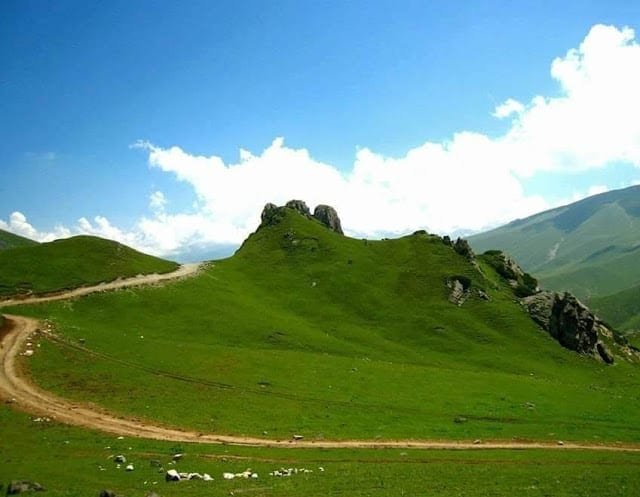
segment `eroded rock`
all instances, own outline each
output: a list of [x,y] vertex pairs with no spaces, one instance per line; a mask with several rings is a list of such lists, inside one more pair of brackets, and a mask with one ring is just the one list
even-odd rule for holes
[[523,304],[534,321],[542,327],[564,347],[584,355],[589,355],[608,364],[612,364],[616,354],[628,358],[639,359],[638,351],[629,345],[624,338],[611,329],[603,322],[585,305],[569,292],[561,294],[553,292],[544,291],[521,299]]
[[330,229],[340,234],[343,234],[343,231],[341,227],[341,222],[339,217],[336,211],[333,207],[326,205],[322,204],[317,206],[314,210],[313,217],[318,220]]

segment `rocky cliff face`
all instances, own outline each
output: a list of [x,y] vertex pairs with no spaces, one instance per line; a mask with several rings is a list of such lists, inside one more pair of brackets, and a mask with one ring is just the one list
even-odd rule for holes
[[610,328],[573,295],[567,292],[560,294],[553,292],[544,291],[521,299],[523,304],[533,319],[563,346],[582,354],[591,356],[608,364],[612,364],[617,356],[632,360],[640,359],[637,349],[629,345],[626,339]]
[[343,234],[340,219],[335,209],[330,206],[321,204],[316,207],[312,216],[309,208],[303,200],[290,200],[283,206],[277,206],[271,203],[267,203],[263,209],[261,216],[261,226],[266,226],[278,223],[282,218],[284,213],[284,209],[288,208],[296,211],[302,215],[311,219],[316,219],[330,229],[340,234]]

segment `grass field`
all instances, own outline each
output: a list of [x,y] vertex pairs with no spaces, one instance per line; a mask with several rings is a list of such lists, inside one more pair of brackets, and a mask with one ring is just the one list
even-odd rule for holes
[[[93,402],[125,414],[208,432],[288,439],[295,432],[309,439],[442,438],[465,439],[520,438],[553,440],[612,441],[640,441],[640,403],[637,367],[619,360],[612,368],[564,349],[531,322],[505,283],[480,260],[480,271],[438,238],[419,234],[396,240],[370,242],[342,237],[290,211],[282,223],[258,230],[231,259],[217,262],[197,277],[160,288],[133,289],[60,303],[12,309],[51,320],[61,339],[54,343],[46,341],[26,365],[40,385],[69,398]],[[490,295],[489,302],[473,295],[460,307],[448,302],[446,280],[455,275],[469,278],[472,289],[482,289]]]
[[147,273],[162,273],[171,271],[177,268],[177,264],[144,254],[113,241],[89,236],[77,236],[42,244],[26,245],[0,251],[0,297],[9,295],[30,293],[37,294],[52,292],[114,280],[119,277],[124,277]]
[[[51,423],[36,423],[28,416],[0,405],[0,484],[7,485],[12,478],[36,481],[48,488],[43,495],[54,497],[96,496],[105,487],[125,496],[143,496],[153,491],[164,497],[217,496],[241,495],[290,497],[339,495],[360,496],[407,496],[411,495],[483,497],[511,497],[515,495],[567,497],[637,496],[640,492],[640,454],[535,450],[502,451],[481,450],[465,451],[444,450],[434,451],[410,450],[302,450],[196,445],[155,442],[137,439],[124,439]],[[175,468],[179,471],[208,473],[214,478],[213,482],[194,481],[166,483],[157,462],[165,469]],[[306,468],[314,471],[285,478],[270,477],[268,473],[281,467]],[[249,467],[260,477],[254,480],[223,480],[222,472],[241,472]],[[111,457],[122,453],[135,467],[133,473],[118,469]],[[175,452],[185,453],[184,458],[174,466],[169,464]]]
[[0,250],[4,250],[16,247],[27,246],[33,246],[37,245],[37,242],[14,234],[4,230],[0,230]]

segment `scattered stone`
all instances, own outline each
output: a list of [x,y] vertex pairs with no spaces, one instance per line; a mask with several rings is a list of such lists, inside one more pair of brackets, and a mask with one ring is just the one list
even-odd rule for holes
[[223,474],[223,478],[227,480],[231,480],[235,478],[235,474],[233,473],[228,472],[224,472]]
[[128,464],[125,468],[126,471],[130,472],[134,471],[134,465],[132,464]]
[[182,480],[178,472],[174,469],[171,469],[166,472],[165,477],[165,481],[169,482],[170,481],[178,481]]
[[294,434],[293,436],[293,440],[298,441],[298,440],[302,440],[304,437],[302,435]]
[[182,453],[177,453],[173,455],[172,460],[175,461],[181,460],[184,456],[184,454]]
[[206,481],[213,481],[213,479],[208,473],[204,473],[203,476],[203,480]]
[[475,445],[477,445],[481,444],[481,440],[479,439],[477,439],[473,441],[474,446]]
[[114,457],[114,462],[117,463],[121,464],[125,464],[127,461],[125,456],[120,454]]
[[560,439],[557,443],[557,445],[562,446],[564,445],[564,442],[561,440]]
[[117,497],[116,493],[114,491],[106,489],[100,490],[99,497]]
[[18,495],[24,493],[29,493],[34,492],[45,491],[45,488],[37,482],[14,480],[10,482],[7,488],[6,495]]
[[343,234],[343,231],[341,227],[341,222],[338,215],[336,211],[333,207],[326,205],[317,205],[312,216],[336,233]]

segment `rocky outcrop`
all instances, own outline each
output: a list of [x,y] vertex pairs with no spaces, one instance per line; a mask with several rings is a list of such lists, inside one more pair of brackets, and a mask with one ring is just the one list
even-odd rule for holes
[[314,210],[313,217],[322,223],[330,229],[340,234],[343,234],[343,231],[341,227],[341,222],[336,211],[333,207],[326,205],[322,204],[317,206]]
[[544,291],[521,299],[523,304],[533,319],[564,347],[582,354],[591,356],[608,364],[613,364],[615,355],[635,360],[639,359],[638,351],[627,343],[626,339],[610,328],[573,295],[567,292],[561,294]]
[[506,254],[498,250],[491,250],[482,254],[482,258],[493,267],[500,276],[505,279],[514,290],[514,293],[521,298],[536,294],[539,290],[538,281],[529,274],[523,271],[517,263]]
[[447,279],[446,284],[450,291],[448,301],[454,304],[460,306],[466,301],[470,294],[471,284],[471,280],[465,276],[460,275],[458,276],[452,276]]
[[263,209],[261,216],[261,227],[272,225],[279,223],[284,218],[285,209],[292,209],[304,216],[310,219],[315,219],[333,231],[343,235],[340,219],[335,209],[330,206],[321,204],[316,207],[312,216],[310,211],[305,202],[301,200],[290,200],[283,206],[277,206],[272,203],[267,203]]
[[282,219],[282,207],[279,207],[272,203],[267,203],[264,207],[261,216],[261,226],[266,226],[276,224]]
[[456,241],[453,245],[454,250],[461,255],[470,261],[475,261],[475,255],[472,249],[467,240],[458,237]]
[[311,216],[310,210],[304,201],[300,200],[289,200],[284,206],[294,210],[307,217]]

